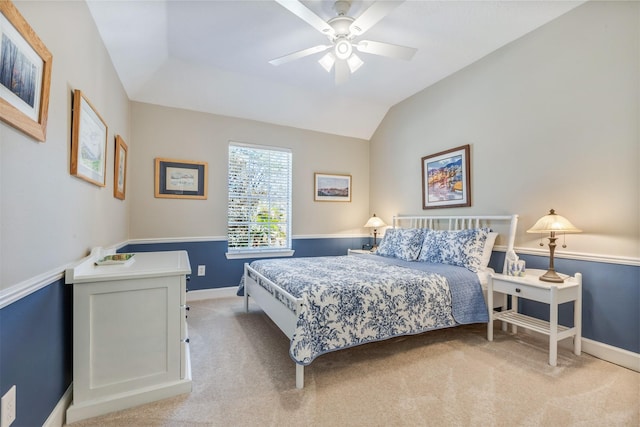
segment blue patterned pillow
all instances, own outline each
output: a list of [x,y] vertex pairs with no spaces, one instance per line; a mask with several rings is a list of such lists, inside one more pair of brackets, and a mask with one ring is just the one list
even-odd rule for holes
[[426,230],[421,249],[417,260],[420,261],[434,263],[441,263],[440,259],[440,253],[438,240],[441,232],[434,230]]
[[425,236],[418,261],[447,264],[465,267],[471,271],[476,272],[480,270],[482,266],[483,253],[486,240],[489,233],[489,229],[470,229],[466,230],[451,231],[441,230],[430,230]]
[[396,234],[397,229],[390,228],[386,230],[384,235],[375,253],[382,256],[393,257],[394,255],[394,250],[395,246]]
[[376,253],[383,256],[393,257],[407,261],[415,261],[418,257],[422,246],[425,230],[421,229],[388,229]]

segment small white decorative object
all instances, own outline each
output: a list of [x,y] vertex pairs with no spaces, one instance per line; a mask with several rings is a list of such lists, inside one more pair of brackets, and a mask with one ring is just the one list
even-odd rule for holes
[[507,275],[512,276],[525,277],[525,265],[526,265],[524,260],[520,260],[513,250],[506,253],[507,261]]

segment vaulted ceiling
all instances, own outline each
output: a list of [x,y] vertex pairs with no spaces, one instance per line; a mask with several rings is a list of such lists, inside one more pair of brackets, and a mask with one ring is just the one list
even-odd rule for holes
[[[390,107],[574,8],[584,1],[446,1],[412,0],[401,2],[360,38],[416,48],[418,52],[408,61],[363,53],[357,53],[364,63],[345,83],[336,85],[333,74],[327,72],[318,62],[323,52],[277,66],[271,65],[269,60],[314,46],[328,43],[327,38],[309,24],[275,1],[166,0],[122,1],[87,0],[88,5],[130,100],[248,119],[347,136],[370,139]],[[329,0],[304,0],[300,2],[324,20],[336,17],[334,2]],[[366,0],[353,0],[348,15],[356,18],[375,2]]]

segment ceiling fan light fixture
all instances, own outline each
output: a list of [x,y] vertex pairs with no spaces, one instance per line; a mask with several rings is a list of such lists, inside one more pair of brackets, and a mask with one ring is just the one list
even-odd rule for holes
[[351,72],[351,73],[355,73],[364,63],[354,52],[347,60],[347,63]]
[[342,59],[344,60],[348,59],[351,55],[353,51],[353,46],[349,40],[343,38],[339,40],[335,43],[334,52],[335,50],[335,55],[338,59]]
[[326,54],[319,60],[318,61],[323,68],[328,72],[330,72],[333,67],[335,63],[335,56],[330,52]]
[[326,21],[304,4],[310,2],[303,0],[273,0],[320,32],[328,37],[330,44],[312,47],[269,61],[273,65],[279,65],[317,53],[328,52],[318,61],[327,72],[333,71],[335,75],[335,83],[340,84],[346,82],[351,74],[355,73],[364,63],[355,53],[355,49],[363,53],[405,60],[410,60],[418,49],[382,42],[360,40],[354,43],[358,37],[370,29],[405,0],[383,0],[362,2],[371,4],[356,18],[348,15],[353,0],[333,0],[334,8],[338,15]]

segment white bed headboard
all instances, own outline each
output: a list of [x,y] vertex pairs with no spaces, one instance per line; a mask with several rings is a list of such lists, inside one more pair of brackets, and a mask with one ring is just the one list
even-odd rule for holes
[[[465,216],[419,216],[399,215],[393,217],[393,228],[427,228],[437,230],[458,230],[487,227],[499,233],[496,245],[504,246],[506,252],[514,249],[515,240],[518,218],[517,214],[511,215],[487,215]],[[506,256],[503,265],[503,271],[506,271]]]

